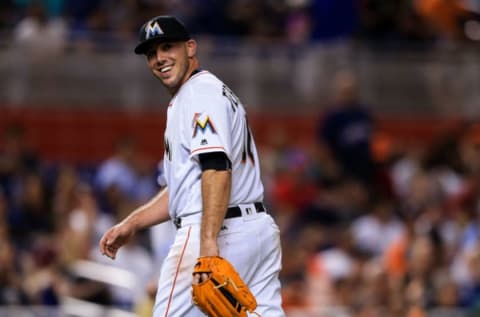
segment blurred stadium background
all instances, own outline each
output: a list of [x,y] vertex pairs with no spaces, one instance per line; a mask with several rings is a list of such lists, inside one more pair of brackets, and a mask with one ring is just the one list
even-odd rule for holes
[[137,29],[147,18],[162,14],[174,14],[181,18],[198,39],[203,67],[219,75],[245,103],[260,152],[266,189],[266,203],[282,229],[284,264],[282,275],[284,302],[288,317],[374,317],[378,316],[437,317],[480,316],[480,1],[474,0],[107,0],[1,0],[0,11],[0,317],[63,317],[150,316],[156,279],[173,232],[169,223],[144,232],[112,262],[98,254],[97,243],[103,231],[155,192],[162,185],[159,164],[163,154],[164,109],[170,97],[148,72],[144,59],[133,54]]

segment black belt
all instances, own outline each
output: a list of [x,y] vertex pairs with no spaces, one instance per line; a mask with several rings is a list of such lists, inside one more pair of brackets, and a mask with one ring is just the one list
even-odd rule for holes
[[[235,207],[229,207],[227,210],[226,214],[225,219],[233,218],[242,216],[241,208],[237,206],[233,206]],[[266,212],[266,209],[262,202],[255,202],[254,205],[257,213],[262,212]],[[253,213],[250,210],[249,212],[249,207],[246,208],[246,213],[249,214]]]
[[[242,216],[242,211],[240,207],[238,206],[228,207],[225,217],[225,219],[227,219],[234,218]],[[265,212],[266,212],[266,208],[262,202],[255,202],[254,205],[256,213]],[[173,221],[174,225],[178,228],[177,229],[181,227],[181,222],[182,218],[175,218]],[[249,210],[250,208],[251,207],[246,207],[246,213],[249,214],[253,214],[253,211]]]

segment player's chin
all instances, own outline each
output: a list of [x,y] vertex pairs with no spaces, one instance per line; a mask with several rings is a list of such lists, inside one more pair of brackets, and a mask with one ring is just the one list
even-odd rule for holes
[[160,79],[165,87],[169,89],[173,89],[177,87],[179,82],[172,77],[167,77],[169,78],[160,78]]
[[154,74],[157,79],[161,81],[162,84],[168,88],[169,85],[170,87],[169,79],[168,77],[162,76],[159,74]]
[[159,71],[152,71],[153,75],[158,79],[163,82],[169,78],[163,74]]

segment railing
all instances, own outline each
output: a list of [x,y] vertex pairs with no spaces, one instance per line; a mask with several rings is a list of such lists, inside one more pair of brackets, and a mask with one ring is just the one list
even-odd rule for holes
[[[313,44],[302,46],[274,45],[254,45],[242,42],[231,42],[199,39],[201,60],[204,68],[211,70],[233,88],[246,105],[261,111],[307,112],[322,109],[328,102],[331,90],[331,80],[335,72],[344,68],[351,68],[359,77],[361,98],[379,113],[433,113],[441,115],[457,114],[467,117],[480,116],[480,56],[478,47],[468,47],[445,50],[434,49],[424,50],[417,49],[387,50],[367,46],[360,43],[340,42],[327,45]],[[60,54],[39,58],[35,54],[5,46],[0,51],[0,106],[31,107],[46,106],[93,107],[111,107],[127,109],[151,108],[168,102],[169,97],[147,69],[144,58],[133,54],[130,44],[118,49],[91,51],[68,50]]]
[[60,307],[30,306],[20,306],[0,307],[0,317],[138,317],[134,313],[114,308],[104,307],[103,306],[71,298],[64,298]]
[[[59,307],[33,306],[0,306],[0,317],[143,317],[138,315],[134,312],[113,307],[107,307],[66,295],[61,295]],[[144,285],[138,285],[138,282],[133,273],[113,266],[101,264],[95,262],[82,260],[76,262],[67,269],[73,276],[105,284],[114,287],[125,289],[133,293],[142,292],[138,289],[144,289]],[[348,307],[328,305],[323,305],[316,307],[292,307],[286,308],[286,317],[353,317],[357,315]],[[469,316],[466,311],[455,307],[431,307],[427,312],[427,316]],[[388,317],[388,313],[383,310],[382,316]],[[382,312],[381,307],[377,307],[379,312]]]
[[[108,307],[84,300],[65,294],[60,294],[59,303],[58,307],[36,306],[0,306],[0,317],[138,317],[134,312],[114,307]],[[132,272],[112,266],[90,261],[78,260],[68,267],[69,274],[75,277],[92,281],[106,285],[112,289],[115,288],[125,290],[133,295],[142,294],[144,289],[145,285],[140,285],[136,277]]]
[[[105,307],[91,303],[72,299],[65,299],[64,303],[59,308],[52,308],[41,306],[36,306],[22,307],[18,306],[10,307],[0,307],[0,317],[140,317],[134,313],[118,309]],[[356,315],[347,308],[343,307],[325,307],[317,309],[293,309],[286,312],[286,317],[353,317]],[[433,308],[427,312],[428,316],[474,316],[460,309],[450,308]],[[390,317],[386,314],[381,316]]]

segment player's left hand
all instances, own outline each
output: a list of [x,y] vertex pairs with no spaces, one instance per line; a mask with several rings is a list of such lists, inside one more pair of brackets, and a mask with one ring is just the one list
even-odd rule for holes
[[[214,257],[219,255],[218,246],[216,241],[214,240],[207,240],[203,239],[201,243],[200,250],[200,257],[210,257],[210,256]],[[204,273],[195,273],[194,271],[193,276],[193,284],[199,284],[209,279],[210,278],[210,274]]]
[[208,317],[223,317],[227,316],[238,317],[247,317],[247,311],[253,313],[257,306],[256,299],[229,261],[223,258],[216,256],[206,256],[198,258],[193,272],[194,280],[192,287],[192,300]]

